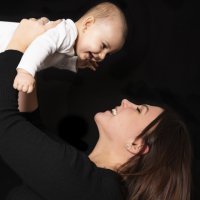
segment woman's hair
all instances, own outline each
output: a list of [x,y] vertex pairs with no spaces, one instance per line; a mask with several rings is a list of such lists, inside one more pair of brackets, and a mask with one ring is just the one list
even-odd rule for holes
[[[122,177],[123,183],[124,183],[127,196],[127,200],[190,200],[191,170],[191,145],[189,135],[186,127],[180,119],[178,115],[166,108],[155,120],[146,127],[138,137],[143,139],[144,146],[139,153],[128,160],[125,164],[121,166],[118,172]],[[147,145],[149,149],[149,153],[143,153]]]
[[92,15],[97,19],[105,19],[114,20],[114,21],[119,19],[121,22],[124,39],[126,38],[128,30],[128,26],[127,23],[126,18],[121,8],[116,5],[113,3],[107,1],[98,4],[89,9],[83,16],[83,17],[87,15]]

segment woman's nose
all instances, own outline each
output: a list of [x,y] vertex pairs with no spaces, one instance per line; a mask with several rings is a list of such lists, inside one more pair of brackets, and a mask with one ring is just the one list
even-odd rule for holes
[[136,109],[136,108],[139,106],[135,104],[126,99],[123,99],[121,103],[122,106],[125,107],[131,107]]
[[130,103],[127,99],[123,99],[121,103],[122,108],[123,107],[127,107],[131,102]]

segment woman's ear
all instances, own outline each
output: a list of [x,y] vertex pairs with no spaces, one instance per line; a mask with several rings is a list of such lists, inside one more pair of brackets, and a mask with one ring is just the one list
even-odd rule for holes
[[125,146],[126,150],[132,154],[134,155],[138,154],[142,149],[142,154],[145,154],[149,152],[149,146],[144,144],[139,141],[135,142],[127,142]]
[[87,30],[87,28],[91,26],[91,25],[95,23],[95,18],[92,16],[87,16],[83,21],[82,25],[83,29],[83,31]]

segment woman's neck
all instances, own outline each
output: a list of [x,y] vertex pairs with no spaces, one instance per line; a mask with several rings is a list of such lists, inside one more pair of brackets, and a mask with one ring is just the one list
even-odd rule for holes
[[99,141],[96,145],[92,152],[89,155],[89,159],[97,165],[98,167],[103,168],[110,169],[114,171],[116,171],[118,166],[122,164],[118,161],[116,156],[114,154],[113,156],[112,150],[108,146],[104,144],[104,145]]

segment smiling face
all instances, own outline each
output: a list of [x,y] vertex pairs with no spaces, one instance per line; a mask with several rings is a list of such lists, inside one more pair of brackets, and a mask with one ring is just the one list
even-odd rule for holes
[[123,33],[119,31],[121,30],[121,26],[119,22],[115,22],[110,20],[102,19],[96,19],[92,16],[89,16],[77,24],[78,30],[78,37],[75,45],[75,49],[76,53],[82,61],[83,60],[92,60],[98,62],[103,61],[107,54],[113,53],[121,49],[124,43],[123,34]]
[[107,111],[95,114],[95,119],[98,129],[99,129],[100,137],[106,138],[113,143],[111,144],[113,145],[119,146],[123,147],[127,143],[133,144],[138,135],[144,130],[144,128],[148,126],[159,114],[163,112],[163,109],[159,107],[155,106],[147,105],[137,105],[125,99],[121,101],[121,105],[116,107],[116,108],[111,111]]

